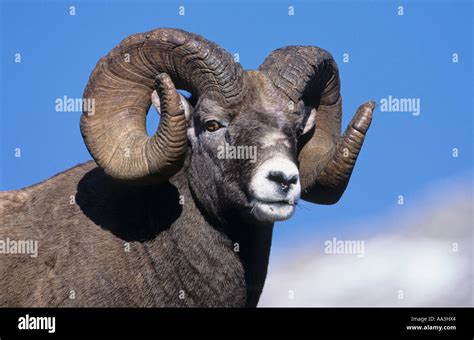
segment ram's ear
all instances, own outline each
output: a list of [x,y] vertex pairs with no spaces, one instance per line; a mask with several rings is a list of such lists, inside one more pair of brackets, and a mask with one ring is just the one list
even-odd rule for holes
[[190,123],[192,115],[194,109],[192,105],[190,103],[183,95],[179,94],[182,104],[183,105],[185,110],[185,114],[186,120],[188,124],[188,128],[190,125]]
[[194,108],[190,101],[180,94],[181,102],[185,109],[185,114],[187,125],[187,138],[191,145],[193,145],[196,140],[196,138],[193,119],[192,119]]
[[317,112],[316,108],[310,106],[306,106],[305,109],[304,127],[303,130],[302,135],[304,135],[310,131],[312,130],[315,125]]

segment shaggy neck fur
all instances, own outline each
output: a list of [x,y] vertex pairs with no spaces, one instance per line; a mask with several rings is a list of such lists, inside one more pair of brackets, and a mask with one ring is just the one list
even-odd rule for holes
[[[214,187],[215,183],[212,183],[210,188],[201,187],[201,182],[192,181],[194,172],[190,169],[189,156],[181,172],[176,175],[172,181],[180,190],[184,197],[190,197],[191,204],[185,204],[185,210],[189,210],[191,216],[199,215],[203,217],[205,227],[211,236],[216,232],[226,240],[226,249],[237,255],[240,265],[234,264],[235,268],[242,266],[244,273],[246,296],[246,306],[251,307],[256,306],[263,288],[267,272],[273,228],[273,223],[256,223],[248,217],[248,213],[239,208],[218,200],[218,187]],[[201,244],[204,249],[209,247],[205,244]],[[192,224],[186,227],[193,228]],[[222,265],[227,266],[229,262]]]

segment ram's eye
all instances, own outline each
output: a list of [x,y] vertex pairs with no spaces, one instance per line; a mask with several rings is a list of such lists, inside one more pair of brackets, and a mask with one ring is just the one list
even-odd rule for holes
[[301,126],[297,128],[296,133],[297,137],[300,137],[302,134],[304,130],[304,128],[305,127]]
[[205,124],[207,131],[212,132],[216,131],[222,127],[222,126],[218,121],[214,120],[209,120],[211,121],[207,121]]

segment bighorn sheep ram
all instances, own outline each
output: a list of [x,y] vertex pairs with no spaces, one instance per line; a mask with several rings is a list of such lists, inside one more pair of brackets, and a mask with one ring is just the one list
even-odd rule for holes
[[[85,143],[97,166],[92,161],[75,167],[34,186],[0,193],[0,239],[4,240],[38,240],[38,256],[34,258],[20,254],[0,254],[0,306],[257,306],[266,276],[272,235],[273,222],[290,218],[299,198],[318,204],[332,204],[338,201],[347,185],[372,118],[373,102],[361,105],[342,136],[340,130],[342,111],[338,68],[331,55],[323,49],[311,46],[290,46],[276,50],[269,55],[257,71],[246,71],[222,48],[198,35],[177,29],[159,29],[128,37],[98,62],[90,77],[83,97],[95,103],[94,112],[83,111],[80,126]],[[258,156],[253,160],[218,156],[218,148],[223,147],[254,146]],[[160,109],[161,117],[157,133],[147,136],[145,119],[152,102]],[[182,89],[192,94],[189,99],[175,90]]]

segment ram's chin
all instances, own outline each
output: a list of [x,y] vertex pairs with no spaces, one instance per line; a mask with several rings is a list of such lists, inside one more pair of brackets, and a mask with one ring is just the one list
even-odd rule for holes
[[279,202],[271,202],[254,201],[253,204],[252,213],[253,217],[259,221],[264,222],[273,222],[285,220],[289,218],[293,215],[295,205],[291,204]]

